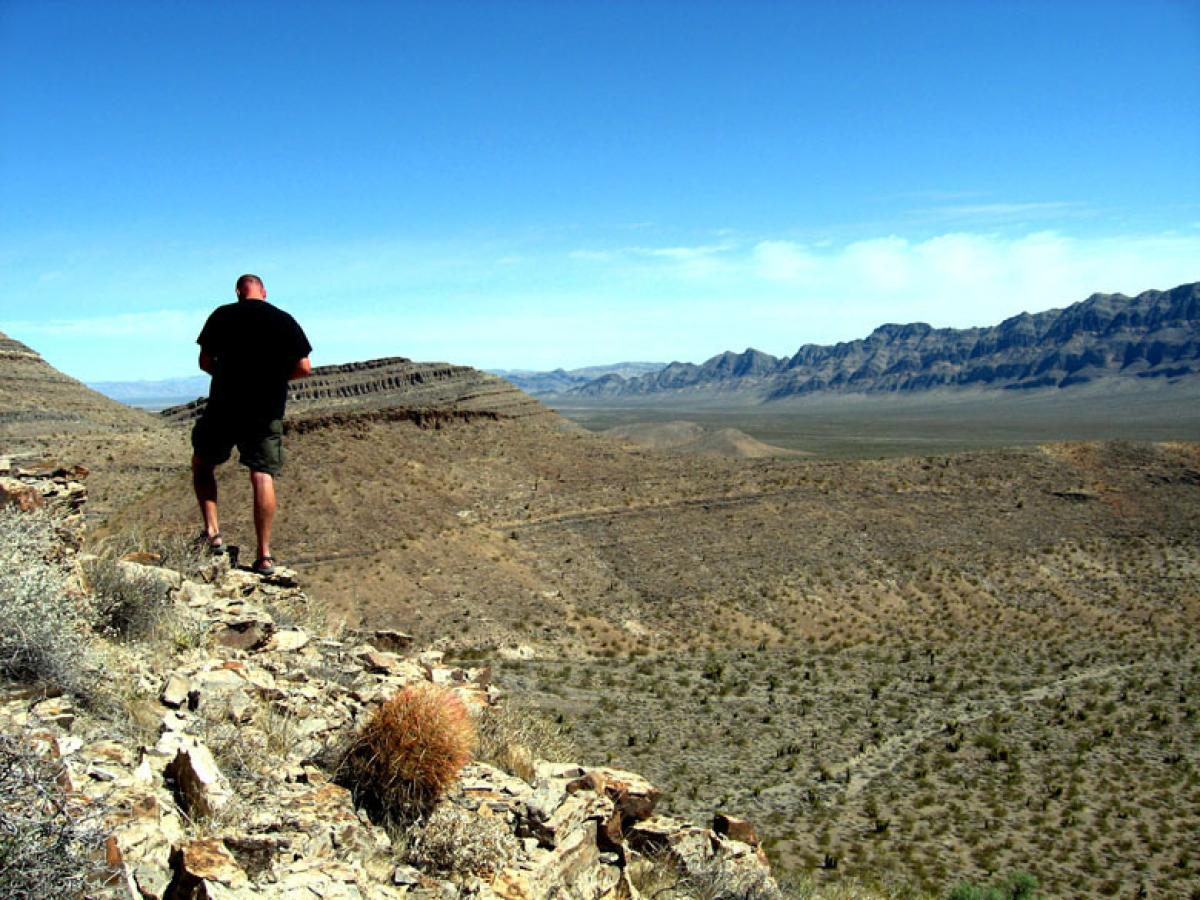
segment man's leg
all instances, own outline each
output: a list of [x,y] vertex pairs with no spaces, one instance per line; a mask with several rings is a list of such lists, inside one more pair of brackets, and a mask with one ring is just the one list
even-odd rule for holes
[[270,557],[270,537],[276,506],[276,501],[273,476],[269,473],[252,470],[250,474],[254,497],[254,517],[257,539],[257,558]]
[[196,454],[192,459],[193,485],[202,516],[205,533],[210,540],[219,533],[218,510],[218,490],[215,474],[215,468]]

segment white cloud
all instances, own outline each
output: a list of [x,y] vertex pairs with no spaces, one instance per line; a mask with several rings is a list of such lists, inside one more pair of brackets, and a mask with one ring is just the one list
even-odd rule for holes
[[819,269],[820,259],[803,246],[792,242],[779,240],[768,240],[757,243],[752,250],[752,257],[758,268],[758,273],[764,278],[777,281],[794,281],[799,280]]
[[[1200,229],[1179,225],[1176,231],[1090,238],[1046,229],[1017,234],[951,229],[920,239],[886,232],[841,242],[820,234],[799,242],[779,234],[574,250],[527,241],[414,246],[378,241],[327,247],[279,249],[268,260],[272,300],[294,313],[310,335],[317,364],[392,355],[467,363],[490,368],[554,368],[631,358],[699,361],[723,350],[752,346],[780,356],[805,343],[830,343],[862,337],[883,322],[925,321],[942,328],[992,324],[1014,314],[1069,305],[1095,292],[1137,293],[1150,288],[1167,288],[1200,278]],[[240,265],[165,257],[132,282],[125,266],[64,268],[67,277],[29,289],[40,273],[56,270],[56,263],[36,259],[7,281],[13,297],[19,284],[33,301],[4,308],[0,330],[28,344],[68,373],[93,380],[165,377],[189,373],[194,365],[195,338],[207,314],[228,293],[228,271],[241,271]],[[160,285],[169,283],[188,310],[162,310]]]

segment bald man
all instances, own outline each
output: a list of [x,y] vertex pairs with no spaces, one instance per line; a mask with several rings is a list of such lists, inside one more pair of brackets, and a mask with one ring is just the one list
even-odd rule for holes
[[270,540],[276,505],[274,480],[283,468],[282,424],[289,381],[311,375],[311,345],[295,318],[267,301],[267,292],[259,276],[247,273],[236,281],[237,302],[218,307],[209,317],[198,338],[200,368],[212,376],[208,400],[204,412],[193,428],[193,484],[203,520],[203,538],[214,555],[226,551],[219,529],[215,467],[229,459],[235,445],[238,449],[240,463],[249,469],[254,498],[254,518],[258,550],[251,570],[261,575],[274,575],[275,561],[271,554]]

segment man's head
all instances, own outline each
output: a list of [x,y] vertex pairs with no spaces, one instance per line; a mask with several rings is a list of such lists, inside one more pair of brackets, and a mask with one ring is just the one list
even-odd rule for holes
[[264,300],[268,296],[260,276],[252,274],[244,274],[237,279],[235,291],[239,300],[251,299]]

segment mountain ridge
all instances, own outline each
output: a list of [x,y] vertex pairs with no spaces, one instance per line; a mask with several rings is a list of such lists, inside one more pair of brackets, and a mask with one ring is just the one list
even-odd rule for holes
[[612,374],[566,392],[572,398],[628,398],[668,393],[735,394],[764,403],[821,392],[855,393],[906,392],[969,386],[1008,390],[1067,387],[1106,377],[1172,379],[1200,374],[1200,283],[1188,283],[1167,291],[1149,290],[1131,298],[1121,294],[1094,294],[1076,304],[1032,314],[1024,311],[995,325],[962,329],[936,328],[923,322],[882,324],[864,338],[830,345],[805,344],[789,357],[775,357],[749,347],[742,353],[727,351],[698,364],[673,361],[659,372],[630,379]]

